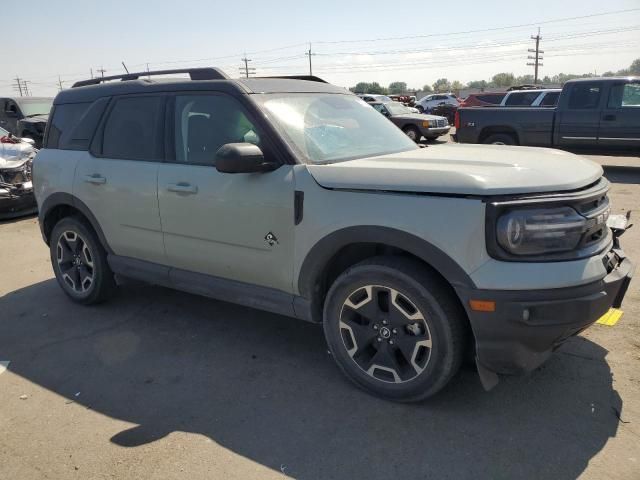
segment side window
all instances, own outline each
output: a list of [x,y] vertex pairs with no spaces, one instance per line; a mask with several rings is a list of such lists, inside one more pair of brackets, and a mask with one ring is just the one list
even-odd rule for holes
[[49,126],[45,148],[54,149],[61,148],[65,148],[64,145],[60,145],[60,138],[65,134],[69,133],[78,122],[80,118],[86,111],[91,103],[77,103],[75,104],[66,104],[56,105]]
[[372,105],[374,109],[381,113],[384,113],[385,110],[383,105],[381,104],[374,104]]
[[260,146],[261,142],[257,129],[247,117],[244,110],[237,100],[225,95],[208,94],[210,95],[176,95],[174,124],[175,138],[175,158],[178,163],[184,163],[200,165],[214,165],[217,150],[223,145],[229,143],[252,143]]
[[102,155],[111,158],[139,160],[159,160],[161,156],[160,127],[162,98],[153,96],[142,96],[138,97],[124,97],[118,98],[110,112],[104,127]]
[[541,106],[546,106],[551,107],[556,106],[559,98],[559,92],[547,92],[544,97],[540,103]]
[[540,94],[540,92],[533,91],[529,92],[524,92],[514,93],[508,96],[505,105],[512,106],[530,106],[536,99]]
[[601,92],[601,88],[599,84],[583,83],[574,84],[570,95],[568,109],[594,109],[598,107]]
[[625,83],[623,84],[619,84],[612,86],[609,96],[607,106],[609,108],[636,107],[640,107],[640,83]]

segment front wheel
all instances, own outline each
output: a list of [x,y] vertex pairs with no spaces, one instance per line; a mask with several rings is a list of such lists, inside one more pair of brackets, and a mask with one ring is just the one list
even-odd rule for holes
[[457,371],[461,363],[465,347],[465,314],[452,292],[437,275],[416,262],[400,257],[377,257],[360,263],[343,273],[333,284],[328,294],[324,310],[324,329],[329,348],[339,366],[348,378],[361,388],[385,398],[400,401],[418,401],[433,395],[445,386]]
[[508,134],[494,134],[487,137],[482,143],[486,144],[503,145],[517,145],[516,139],[512,135]]
[[417,128],[413,127],[406,127],[403,131],[410,139],[417,143],[420,139],[421,135]]

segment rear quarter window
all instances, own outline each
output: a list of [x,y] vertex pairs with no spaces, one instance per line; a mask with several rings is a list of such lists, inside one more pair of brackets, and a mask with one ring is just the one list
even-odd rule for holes
[[53,149],[64,148],[61,144],[61,139],[65,133],[70,133],[73,128],[77,125],[80,119],[88,109],[92,102],[84,103],[62,104],[54,106],[53,114],[48,126],[47,138],[45,144],[45,148]]

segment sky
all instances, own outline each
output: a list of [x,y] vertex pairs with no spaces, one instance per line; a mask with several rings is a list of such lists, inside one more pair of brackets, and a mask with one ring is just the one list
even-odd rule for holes
[[[245,0],[239,3],[197,0],[122,1],[94,2],[90,0],[33,0],[21,3],[19,10],[3,10],[3,55],[0,64],[0,96],[12,96],[16,75],[27,81],[32,95],[56,95],[61,81],[64,89],[104,68],[106,76],[124,73],[123,61],[130,71],[152,70],[209,66],[221,67],[230,77],[238,77],[245,53],[257,75],[309,74],[308,51],[311,47],[313,73],[339,86],[350,87],[361,81],[376,81],[385,86],[394,81],[403,81],[415,89],[444,77],[452,81],[489,80],[494,73],[509,72],[519,75],[533,73],[533,67],[527,66],[527,49],[535,46],[530,37],[540,28],[544,61],[539,75],[615,71],[629,66],[640,54],[640,0],[568,0],[553,2],[474,1],[460,0],[451,4],[434,3],[434,10],[415,4],[370,0],[366,3],[326,0],[320,2]],[[15,15],[15,22],[7,21],[6,15]]]

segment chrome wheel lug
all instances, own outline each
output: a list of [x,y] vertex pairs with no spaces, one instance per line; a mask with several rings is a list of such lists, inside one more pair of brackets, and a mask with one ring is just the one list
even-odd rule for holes
[[395,334],[397,334],[397,330],[395,327],[393,330],[392,328],[392,333]]
[[376,324],[374,324],[373,327],[374,330],[378,330],[379,328],[380,327]]
[[393,346],[394,342],[393,340],[389,340],[388,342],[391,346],[392,344]]
[[382,338],[381,337],[377,337],[377,341],[380,342],[382,342]]
[[387,325],[388,323],[388,321],[387,320],[383,320],[382,323],[383,325]]

